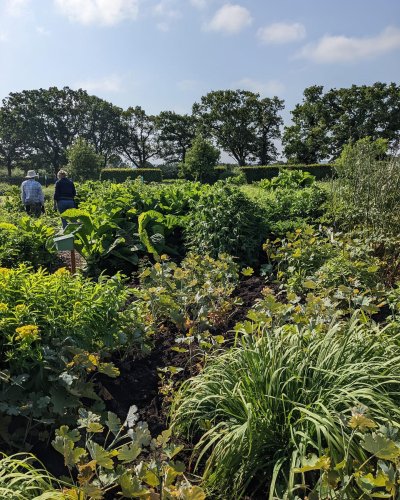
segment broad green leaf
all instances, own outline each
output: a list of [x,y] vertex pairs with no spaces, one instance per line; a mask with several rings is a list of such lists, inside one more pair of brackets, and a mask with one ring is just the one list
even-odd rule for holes
[[143,476],[141,478],[145,483],[152,487],[157,487],[160,483],[160,481],[156,474],[152,471],[148,469],[147,469]]
[[172,444],[166,447],[163,447],[163,451],[169,459],[171,459],[177,455],[184,447],[183,445],[174,445]]
[[302,467],[292,469],[296,473],[301,473],[314,470],[328,470],[331,465],[330,458],[326,456],[317,457],[314,453],[310,458],[304,458],[302,461]]
[[114,463],[112,457],[116,455],[115,451],[108,452],[108,451],[98,444],[91,441],[88,441],[87,447],[93,460],[97,460],[96,461],[98,465],[107,469],[113,469]]
[[388,479],[386,475],[380,470],[375,478],[371,473],[363,475],[355,475],[356,480],[359,485],[364,491],[371,492],[375,488],[381,487],[385,487],[387,479]]
[[129,463],[134,461],[140,454],[142,450],[142,448],[136,443],[132,443],[134,444],[127,444],[122,446],[119,451],[118,456],[118,460],[124,463]]
[[142,485],[141,484],[138,479],[127,472],[124,472],[120,477],[118,481],[122,491],[123,497],[134,499],[132,498],[143,497],[148,496],[149,492],[147,488]]
[[69,430],[69,426],[64,425],[55,431],[56,436],[60,436],[67,439],[71,440],[72,442],[76,442],[80,440],[81,436],[78,430],[77,429]]
[[122,424],[119,418],[114,413],[110,412],[108,412],[108,419],[106,420],[106,424],[112,434],[117,435],[119,432],[122,426]]
[[303,286],[308,289],[313,289],[317,288],[317,284],[313,281],[311,280],[307,280],[303,282]]
[[98,487],[90,483],[88,483],[81,486],[81,490],[92,500],[100,500],[104,498],[104,496],[102,490]]
[[100,363],[98,366],[98,372],[106,375],[112,378],[117,378],[120,374],[120,370],[116,367],[115,367],[113,363]]
[[364,415],[360,414],[354,414],[350,419],[348,425],[350,428],[354,429],[358,429],[362,432],[377,427],[377,425],[375,422]]
[[192,486],[191,485],[180,488],[180,496],[181,500],[205,500],[206,498],[205,492],[199,487],[197,486]]
[[252,276],[254,273],[254,272],[253,268],[249,267],[247,267],[242,269],[241,274],[246,277]]
[[165,430],[157,437],[157,444],[162,447],[167,446],[165,445],[169,442],[172,432],[172,431],[170,428]]
[[395,442],[380,435],[381,434],[371,433],[373,434],[368,434],[364,437],[364,441],[361,442],[361,446],[365,449],[370,453],[381,459],[395,461],[400,455],[400,449]]

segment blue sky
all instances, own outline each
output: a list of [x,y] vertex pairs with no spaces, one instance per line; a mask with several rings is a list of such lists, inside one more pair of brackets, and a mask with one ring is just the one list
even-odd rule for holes
[[222,0],[0,0],[0,98],[6,97],[9,92],[42,87],[59,86],[81,87],[124,108],[140,105],[150,114],[156,114],[163,110],[173,110],[180,113],[190,112],[192,103],[211,90],[241,88],[259,92],[264,96],[276,95],[285,100],[286,109],[283,115],[286,123],[290,122],[290,111],[301,99],[304,88],[314,84],[324,85],[326,89],[383,81],[400,83],[400,2],[396,0],[233,0],[229,2]]

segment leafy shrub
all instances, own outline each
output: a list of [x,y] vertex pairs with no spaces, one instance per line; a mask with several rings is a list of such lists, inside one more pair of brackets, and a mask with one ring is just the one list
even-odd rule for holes
[[228,255],[220,254],[217,261],[208,256],[189,253],[184,259],[180,266],[169,260],[164,254],[156,264],[144,270],[140,276],[141,288],[137,293],[149,305],[153,319],[157,323],[167,320],[173,322],[177,327],[180,333],[191,336],[210,328],[219,327],[225,323],[235,303],[232,294],[238,282],[238,267]]
[[[0,349],[2,371],[0,397],[0,411],[7,415],[18,416],[20,420],[13,423],[14,429],[12,440],[26,439],[29,429],[30,439],[34,439],[33,429],[38,427],[37,420],[42,421],[43,425],[52,424],[57,419],[62,422],[72,421],[77,409],[82,405],[82,398],[100,404],[101,400],[95,392],[93,374],[100,373],[115,377],[119,373],[112,364],[106,362],[107,351],[124,347],[127,351],[140,348],[142,341],[142,325],[135,303],[124,309],[130,293],[123,285],[122,279],[118,276],[108,279],[102,277],[95,283],[78,275],[72,276],[63,268],[50,275],[43,270],[35,272],[30,268],[22,266],[17,269],[0,268],[0,326],[2,333]],[[28,431],[19,426],[25,417]],[[42,439],[48,438],[46,434],[40,434]]]
[[[71,478],[77,477],[76,485],[72,480],[69,488],[64,488],[64,493],[69,494],[68,498],[91,498],[101,498],[112,493],[113,497],[134,498],[180,498],[186,500],[205,500],[205,494],[200,487],[191,485],[184,475],[185,468],[184,463],[172,460],[184,448],[170,441],[171,430],[165,430],[156,439],[152,439],[146,422],[138,421],[137,407],[131,406],[124,423],[115,414],[108,412],[106,419],[94,413],[81,409],[77,429],[70,430],[68,426],[63,426],[56,431],[56,436],[52,444],[55,449],[63,455],[65,465],[69,468]],[[106,430],[106,437],[101,436]]]
[[384,160],[377,159],[382,151],[381,143],[376,143],[366,138],[346,147],[336,166],[337,178],[331,185],[330,199],[331,203],[331,210],[334,220],[346,229],[352,229],[356,227],[363,227],[368,229],[376,235],[397,235],[400,224],[400,159],[395,157]]
[[160,169],[162,173],[162,178],[163,180],[170,179],[178,179],[179,169],[179,164],[175,163],[167,163],[159,166]]
[[305,172],[300,170],[288,169],[282,169],[279,173],[279,175],[270,180],[266,179],[260,181],[257,185],[265,189],[289,188],[292,189],[310,187],[313,183],[314,185],[315,177],[308,172]]
[[128,179],[135,179],[141,177],[146,182],[162,182],[162,171],[158,168],[106,168],[101,171],[101,180],[108,180],[119,183],[125,182]]
[[101,168],[104,162],[104,158],[99,154],[97,154],[94,147],[83,138],[78,138],[72,145],[68,147],[66,152],[68,163],[67,168],[71,177],[79,181],[90,179],[99,179]]
[[241,167],[242,171],[245,173],[248,183],[251,183],[259,181],[263,179],[272,179],[278,176],[280,171],[291,170],[307,172],[314,176],[318,180],[333,177],[333,165],[326,164],[294,165],[278,165],[256,166],[251,166]]
[[41,266],[50,268],[55,259],[55,252],[48,248],[47,243],[49,238],[53,237],[55,233],[54,228],[50,227],[41,219],[36,219],[26,216],[18,217],[15,213],[12,219],[15,223],[5,222],[0,222],[0,265],[4,267],[15,267],[22,263],[34,266],[36,268]]
[[229,182],[237,185],[246,184],[246,177],[241,168],[239,167],[230,167],[226,169],[224,169],[221,171],[219,176],[219,180],[229,180]]
[[[297,492],[293,467],[302,465],[310,452],[329,460],[326,469],[344,470],[343,476],[355,472],[350,481],[357,491],[357,464],[364,464],[375,455],[371,448],[360,445],[360,435],[355,436],[354,429],[362,429],[358,408],[368,407],[368,419],[363,420],[367,428],[383,425],[390,420],[400,422],[399,391],[400,379],[398,337],[385,337],[384,332],[370,330],[353,320],[349,325],[338,325],[322,335],[307,334],[297,327],[283,328],[270,332],[257,341],[248,336],[244,338],[241,346],[212,359],[199,376],[185,381],[172,409],[172,424],[174,431],[194,440],[197,465],[206,459],[203,477],[206,485],[214,498],[228,495],[233,498],[240,498],[261,488],[267,488],[271,497],[283,498],[289,492]],[[360,493],[349,498],[361,498]]]
[[219,253],[226,253],[238,258],[241,263],[250,265],[258,260],[261,242],[266,233],[266,228],[264,224],[260,207],[252,201],[236,187],[219,183],[203,193],[197,203],[193,204],[185,231],[185,239],[187,248],[201,254],[207,254],[216,259]]
[[201,136],[197,136],[193,141],[191,146],[187,152],[184,163],[180,164],[179,170],[180,168],[179,176],[189,180],[199,181],[203,183],[208,182],[213,182],[215,173],[214,169],[219,159],[220,153],[215,147]]

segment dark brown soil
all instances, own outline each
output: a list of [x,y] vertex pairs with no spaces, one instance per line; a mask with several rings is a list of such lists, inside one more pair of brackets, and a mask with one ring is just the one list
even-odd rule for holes
[[[120,418],[124,419],[131,405],[136,405],[139,410],[140,417],[147,422],[152,433],[156,435],[167,427],[169,400],[159,392],[161,381],[159,369],[170,366],[182,368],[181,372],[173,377],[177,383],[197,373],[202,367],[198,364],[190,362],[189,353],[178,353],[170,349],[175,345],[175,339],[178,334],[175,326],[171,324],[163,324],[156,336],[155,345],[150,354],[144,358],[124,360],[113,359],[114,364],[120,369],[120,376],[114,380],[106,377],[99,378],[99,385],[100,391],[105,399],[108,409],[116,413]],[[214,334],[224,334],[238,322],[245,319],[247,312],[261,295],[262,289],[266,286],[263,278],[255,276],[242,280],[234,295],[242,299],[242,302],[231,314],[226,324],[221,331],[215,331]]]

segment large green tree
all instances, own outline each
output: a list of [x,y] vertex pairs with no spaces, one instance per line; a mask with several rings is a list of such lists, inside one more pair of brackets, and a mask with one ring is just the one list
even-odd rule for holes
[[96,153],[100,154],[103,158],[104,166],[116,156],[122,131],[122,109],[106,101],[95,96],[87,95],[83,95],[82,104],[84,130],[82,135],[94,148]]
[[53,87],[48,89],[28,90],[17,93],[11,93],[4,101],[5,106],[11,109],[23,130],[25,144],[31,148],[33,153],[39,156],[45,167],[52,168],[55,173],[66,163],[66,148],[72,143],[74,139],[82,133],[84,129],[82,102],[83,98],[87,93],[81,90],[77,91],[72,90],[67,87],[60,89]]
[[387,84],[378,82],[370,86],[358,86],[354,85],[349,88],[332,89],[324,94],[322,86],[313,86],[305,89],[303,103],[297,104],[292,113],[293,124],[285,128],[283,139],[284,151],[287,158],[293,162],[312,163],[327,159],[331,160],[338,157],[345,144],[356,141],[367,136],[374,140],[381,138],[388,140],[392,147],[398,147],[400,139],[400,87],[393,83]]
[[196,118],[192,115],[181,115],[171,111],[162,111],[156,118],[156,125],[159,131],[160,157],[168,163],[176,163],[185,162],[186,153],[191,146],[196,134],[196,129],[197,123]]
[[120,136],[119,147],[121,153],[138,168],[148,168],[150,159],[157,157],[160,151],[159,136],[156,125],[156,120],[154,116],[147,115],[139,105],[134,108],[131,107],[124,111],[122,117],[122,127]]
[[5,166],[7,169],[8,176],[12,176],[12,169],[23,160],[29,150],[24,141],[23,126],[13,112],[7,107],[2,107],[0,110],[0,165]]
[[277,114],[283,107],[283,102],[276,97],[261,99],[259,94],[243,90],[222,90],[211,92],[201,98],[201,102],[193,104],[193,114],[199,118],[201,130],[209,136],[213,138],[218,146],[232,156],[242,167],[248,162],[257,161],[261,163],[270,161],[276,157],[276,152],[274,141],[280,137],[280,126],[283,119]]

